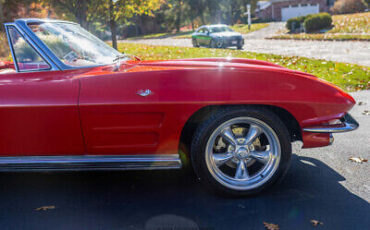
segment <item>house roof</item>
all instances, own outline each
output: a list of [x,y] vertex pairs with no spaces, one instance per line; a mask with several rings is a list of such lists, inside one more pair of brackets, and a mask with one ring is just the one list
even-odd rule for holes
[[[271,4],[281,2],[292,1],[290,0],[268,0],[266,1],[258,1],[257,4],[257,9],[255,11],[257,12],[261,10],[263,10],[269,7]],[[298,2],[303,0],[295,0],[298,1]]]

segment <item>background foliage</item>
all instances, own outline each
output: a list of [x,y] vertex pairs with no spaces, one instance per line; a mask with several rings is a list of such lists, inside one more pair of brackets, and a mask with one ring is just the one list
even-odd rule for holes
[[370,0],[337,0],[331,10],[334,14],[338,14],[355,13],[362,12],[367,8],[369,3],[370,3]]
[[294,57],[270,54],[265,54],[235,50],[219,49],[204,49],[184,47],[158,46],[152,46],[140,44],[128,43],[119,43],[118,51],[136,55],[146,60],[158,60],[175,59],[200,57],[235,57],[262,60],[278,64],[288,68],[306,72],[312,74],[339,86],[348,91],[370,89],[370,83],[369,79],[370,73],[370,68],[353,64],[322,60],[313,59],[293,56]]
[[[257,0],[0,0],[0,23],[10,22],[17,18],[55,18],[74,21],[95,34],[105,40],[111,39],[113,47],[117,48],[117,39],[126,37],[143,35],[145,34],[193,30],[201,24],[219,23],[223,23],[232,25],[238,23],[246,23],[247,18],[244,14],[248,4],[252,4],[252,12],[254,12]],[[9,51],[4,48],[0,48],[0,55],[2,56]],[[0,39],[4,40],[1,33],[4,29],[2,25],[0,31]]]

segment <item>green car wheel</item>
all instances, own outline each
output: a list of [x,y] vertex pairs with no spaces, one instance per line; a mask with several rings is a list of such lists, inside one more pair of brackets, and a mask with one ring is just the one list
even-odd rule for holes
[[222,39],[218,39],[216,40],[211,40],[210,44],[210,48],[224,48],[224,41]]

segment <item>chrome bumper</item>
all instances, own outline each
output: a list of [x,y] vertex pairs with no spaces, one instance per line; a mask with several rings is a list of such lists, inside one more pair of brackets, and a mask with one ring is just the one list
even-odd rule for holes
[[325,125],[310,127],[303,128],[303,131],[307,132],[320,133],[337,133],[353,131],[359,127],[359,123],[349,114],[347,113],[344,117],[340,119],[342,123],[341,124]]

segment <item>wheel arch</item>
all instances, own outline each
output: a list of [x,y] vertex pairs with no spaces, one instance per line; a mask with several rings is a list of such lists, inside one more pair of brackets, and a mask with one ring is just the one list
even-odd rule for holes
[[277,115],[287,128],[290,134],[291,142],[299,140],[302,140],[301,129],[298,122],[292,114],[285,109],[280,107],[276,106],[261,104],[242,104],[240,105],[209,105],[201,108],[192,114],[185,124],[182,130],[179,143],[179,151],[181,156],[188,158],[190,155],[190,148],[192,139],[195,132],[200,123],[201,123],[207,119],[213,114],[222,109],[227,107],[244,108],[261,108],[266,109],[272,112]]

